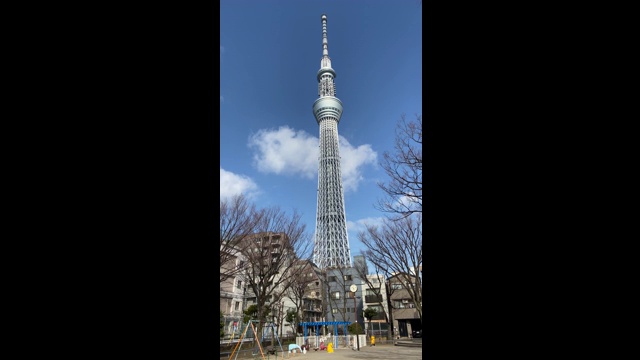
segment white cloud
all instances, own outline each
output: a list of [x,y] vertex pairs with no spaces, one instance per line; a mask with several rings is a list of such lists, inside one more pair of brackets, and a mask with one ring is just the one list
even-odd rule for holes
[[318,139],[310,135],[303,131],[297,131],[285,126],[275,130],[261,130],[250,136],[248,146],[254,150],[254,164],[258,170],[264,173],[286,174],[291,175],[296,174],[311,179],[315,177],[317,173],[318,161]]
[[360,171],[361,167],[366,164],[375,165],[377,161],[377,156],[376,152],[372,150],[371,145],[367,144],[354,147],[343,137],[339,136],[341,160],[341,169],[343,181],[343,186],[345,191],[352,190],[357,190],[359,182],[364,179]]
[[417,206],[417,202],[421,200],[419,197],[415,196],[401,196],[395,199],[397,206],[410,209],[415,209]]
[[243,194],[250,198],[258,192],[258,186],[250,177],[233,173],[220,168],[220,199],[229,198],[233,196]]
[[385,218],[381,217],[368,217],[370,218],[365,218],[354,221],[347,220],[346,224],[347,228],[347,231],[355,236],[360,232],[366,230],[366,226],[369,225],[378,226],[382,224]]
[[[254,165],[260,172],[289,175],[297,175],[310,179],[317,178],[319,150],[319,139],[303,131],[297,131],[284,125],[276,130],[270,129],[263,129],[250,136],[248,145],[254,152]],[[357,190],[359,182],[363,180],[360,169],[367,164],[376,165],[377,155],[368,144],[353,147],[344,137],[340,136],[341,168],[344,192]]]

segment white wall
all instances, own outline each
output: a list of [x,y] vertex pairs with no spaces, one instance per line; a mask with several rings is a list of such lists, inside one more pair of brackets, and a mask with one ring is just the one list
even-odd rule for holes
[[[335,344],[338,344],[338,349],[344,348],[344,335],[335,336],[333,335],[324,337],[326,339],[325,346],[329,343],[334,343],[334,349],[336,348]],[[308,336],[310,350],[318,346],[323,337],[320,335],[317,339],[318,343],[316,345],[316,336]],[[359,337],[359,345],[361,348],[367,346],[367,336],[362,333]],[[353,344],[353,346],[357,347],[356,336],[354,335],[349,335],[347,336],[349,344]],[[305,342],[304,337],[296,337],[296,344],[302,346]]]

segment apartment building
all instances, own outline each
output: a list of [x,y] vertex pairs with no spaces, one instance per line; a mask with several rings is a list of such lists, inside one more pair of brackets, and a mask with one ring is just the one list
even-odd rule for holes
[[390,297],[392,308],[392,313],[393,325],[396,330],[395,333],[401,337],[409,337],[414,330],[422,330],[422,323],[414,302],[405,288],[404,282],[406,277],[402,274],[396,274],[388,279]]
[[384,315],[389,312],[386,291],[386,283],[384,275],[374,275],[367,275],[367,281],[362,285],[364,293],[364,302],[363,311],[369,308],[373,308],[379,313],[370,321],[375,322],[379,322],[386,323],[388,318]]
[[[223,264],[224,269],[233,276],[227,277],[220,282],[220,310],[223,315],[223,320],[225,323],[224,333],[230,335],[241,331],[240,327],[242,322],[246,285],[243,272],[239,271],[245,264],[245,257],[238,251],[229,260],[227,264]],[[228,271],[232,267],[238,269],[238,271]]]
[[[364,298],[363,300],[362,284],[363,282],[355,268],[351,267],[345,268],[327,268],[325,275],[325,290],[324,298],[326,302],[325,321],[346,321],[352,323],[358,321],[361,325],[365,322],[362,314]],[[356,291],[351,292],[351,285],[355,285]]]

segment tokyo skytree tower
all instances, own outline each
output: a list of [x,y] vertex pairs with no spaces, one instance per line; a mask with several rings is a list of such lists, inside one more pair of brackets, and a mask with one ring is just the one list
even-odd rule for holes
[[322,269],[329,267],[351,267],[351,257],[347,232],[343,190],[340,165],[340,156],[337,126],[343,111],[342,103],[336,96],[334,80],[336,73],[332,68],[328,52],[327,27],[327,17],[324,13],[321,17],[322,25],[322,37],[323,55],[321,61],[321,67],[317,74],[319,98],[313,103],[313,112],[320,129],[320,141],[316,227],[313,259],[314,263]]

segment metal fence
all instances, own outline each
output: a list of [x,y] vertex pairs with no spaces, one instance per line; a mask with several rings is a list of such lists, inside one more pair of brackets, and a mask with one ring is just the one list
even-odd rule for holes
[[[356,339],[356,335],[342,335],[334,336],[336,335],[319,336],[321,335],[316,336],[314,335],[308,336],[306,340],[302,337],[298,337],[296,341],[299,346],[308,345],[310,349],[320,348],[323,342],[325,347],[330,343],[332,343],[334,349],[355,348],[358,344]],[[365,335],[361,334],[359,339],[360,343],[360,347],[368,346],[369,342]]]
[[[220,338],[220,344],[225,344],[236,341],[242,336],[247,324],[240,319],[230,316],[225,316],[223,319],[225,325],[224,330],[224,336]],[[257,334],[260,339],[264,338],[264,340],[271,339],[272,335],[272,330],[270,327],[264,326],[262,330],[262,334]],[[255,337],[253,331],[249,328],[244,334],[244,338],[253,341]],[[288,337],[295,340],[295,334],[287,334],[282,336],[278,335],[281,339]],[[254,324],[256,331],[258,330],[257,324]]]

